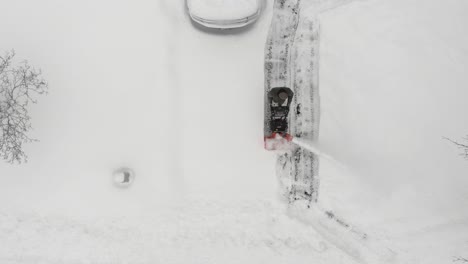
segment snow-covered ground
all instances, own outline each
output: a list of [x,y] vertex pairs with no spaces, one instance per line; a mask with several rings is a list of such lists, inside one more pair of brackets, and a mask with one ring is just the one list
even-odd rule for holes
[[[0,51],[15,48],[18,58],[27,58],[32,65],[40,66],[50,84],[50,94],[33,107],[34,136],[42,141],[27,145],[30,163],[19,165],[0,164],[0,263],[311,263],[349,263],[391,259],[396,263],[462,263],[468,255],[468,162],[457,155],[459,151],[442,137],[458,139],[468,133],[468,88],[468,3],[463,0],[379,0],[357,1],[321,15],[320,70],[321,115],[320,150],[333,159],[321,159],[320,205],[368,234],[369,238],[363,242],[332,228],[315,213],[287,208],[279,198],[274,166],[275,155],[263,150],[263,50],[271,15],[272,2],[268,0],[261,19],[246,31],[217,35],[194,28],[185,12],[183,1],[164,0],[110,1],[7,0],[1,3],[0,30]],[[135,171],[134,183],[128,188],[116,188],[112,181],[112,171],[127,166]]]

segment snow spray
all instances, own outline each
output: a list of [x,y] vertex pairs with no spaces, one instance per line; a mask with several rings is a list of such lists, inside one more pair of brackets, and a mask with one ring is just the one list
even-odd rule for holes
[[343,168],[346,168],[346,166],[331,156],[325,153],[318,148],[314,142],[300,138],[296,137],[293,137],[291,141],[294,144],[311,152],[336,164]]

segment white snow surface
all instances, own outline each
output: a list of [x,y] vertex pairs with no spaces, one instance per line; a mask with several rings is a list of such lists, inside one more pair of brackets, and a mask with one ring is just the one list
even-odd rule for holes
[[259,12],[261,8],[261,4],[264,0],[187,0],[187,6],[191,14],[203,19],[208,20],[237,20],[252,16]]
[[[16,0],[3,2],[0,23],[0,50],[16,49],[17,57],[41,68],[50,85],[50,94],[31,107],[34,135],[40,142],[28,144],[29,163],[21,165],[0,164],[0,263],[340,263],[462,263],[468,256],[468,162],[456,154],[460,151],[441,137],[459,138],[467,134],[468,90],[468,2],[461,0],[374,0],[354,2],[320,15],[320,88],[322,109],[320,139],[315,147],[343,165],[321,158],[319,205],[368,235],[368,239],[355,238],[351,231],[342,230],[321,215],[321,209],[288,208],[278,197],[279,190],[274,173],[275,154],[263,150],[263,50],[271,16],[272,1],[267,1],[265,13],[252,27],[243,32],[214,35],[194,28],[185,12],[184,1],[162,0],[104,0],[96,1]],[[129,188],[115,188],[111,172],[122,167],[131,168],[137,176]]]

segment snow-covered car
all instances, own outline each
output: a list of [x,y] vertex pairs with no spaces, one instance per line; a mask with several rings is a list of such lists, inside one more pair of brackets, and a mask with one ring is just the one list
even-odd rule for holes
[[186,0],[188,12],[192,20],[206,27],[213,28],[224,29],[237,28],[245,26],[252,23],[257,19],[261,12],[262,0]]

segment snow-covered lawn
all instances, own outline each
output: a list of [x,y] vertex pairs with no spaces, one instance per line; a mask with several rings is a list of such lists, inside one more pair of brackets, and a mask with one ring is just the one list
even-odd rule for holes
[[[320,149],[334,159],[321,159],[320,205],[367,233],[369,238],[363,243],[332,228],[317,214],[289,208],[279,199],[274,165],[275,155],[263,150],[263,50],[271,15],[272,0],[268,2],[261,18],[248,31],[217,35],[194,28],[185,12],[183,1],[164,0],[110,1],[11,0],[0,3],[0,51],[14,48],[18,56],[41,68],[50,85],[50,94],[33,107],[34,136],[42,141],[28,145],[29,163],[20,166],[0,164],[0,263],[349,263],[390,259],[397,263],[462,263],[468,255],[468,161],[458,156],[459,150],[442,137],[457,139],[468,134],[468,17],[468,3],[463,0],[380,0],[358,1],[321,15],[320,70],[321,115]],[[135,182],[127,189],[116,188],[112,181],[112,172],[121,167],[129,167],[135,171]]]

